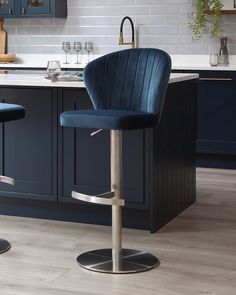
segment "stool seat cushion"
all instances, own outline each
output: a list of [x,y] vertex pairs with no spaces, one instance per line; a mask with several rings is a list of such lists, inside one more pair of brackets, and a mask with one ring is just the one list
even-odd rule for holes
[[62,113],[60,119],[61,125],[66,127],[87,128],[107,129],[112,130],[131,130],[147,128],[151,128],[155,126],[158,121],[158,115],[152,114],[145,112],[125,110],[104,109],[94,110],[96,109],[82,110],[70,111]]
[[0,122],[4,122],[9,121],[21,119],[25,117],[25,111],[24,107],[17,105],[14,104],[0,103]]

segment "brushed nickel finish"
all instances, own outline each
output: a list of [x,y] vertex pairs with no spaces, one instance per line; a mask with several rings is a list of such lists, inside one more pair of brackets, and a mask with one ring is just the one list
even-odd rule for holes
[[219,78],[211,77],[213,78],[210,77],[208,78],[199,78],[200,81],[231,81],[234,79],[230,78]]
[[[10,243],[6,240],[2,239],[0,239],[0,254],[1,254],[9,250],[11,247]],[[5,183],[11,185],[15,185],[15,179],[5,176],[0,175],[0,182]]]
[[0,239],[0,254],[1,254],[8,251],[11,247],[10,243],[7,241],[3,239]]
[[[111,145],[111,190],[114,191],[114,198],[118,201],[122,199],[123,192],[122,190],[123,186],[122,171],[122,131],[118,130],[111,130],[111,139],[110,137]],[[121,254],[122,248],[122,211],[121,206],[112,205],[112,251],[113,271],[114,273],[119,272],[122,266],[122,258]]]
[[100,129],[96,131],[91,133],[91,134],[89,135],[94,136],[103,131],[103,129]]
[[72,192],[72,197],[78,200],[87,202],[112,206],[112,249],[105,249],[90,251],[82,254],[77,257],[77,260],[80,266],[91,271],[114,274],[121,274],[143,272],[151,269],[159,265],[160,261],[154,256],[148,253],[129,249],[122,249],[122,207],[125,204],[123,196],[122,150],[122,131],[118,130],[111,130],[110,136],[111,152],[111,191],[98,196],[92,196],[81,194],[76,192]]
[[86,202],[91,203],[105,205],[109,205],[124,206],[124,200],[118,200],[114,198],[114,192],[109,192],[96,196],[92,196],[84,194],[79,193],[74,191],[72,191],[72,197],[75,199]]
[[0,182],[1,182],[11,185],[15,185],[15,179],[8,177],[4,176],[0,176]]
[[160,262],[156,257],[148,253],[134,250],[127,249],[123,249],[121,253],[121,260],[119,263],[119,268],[114,269],[114,265],[112,255],[113,257],[112,249],[101,249],[87,252],[78,256],[77,261],[81,267],[86,269],[92,271],[111,274],[125,274],[142,272],[153,269],[153,268],[159,266]]

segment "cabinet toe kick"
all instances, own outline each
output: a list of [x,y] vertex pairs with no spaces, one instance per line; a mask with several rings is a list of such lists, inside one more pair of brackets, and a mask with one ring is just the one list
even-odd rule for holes
[[114,192],[113,191],[107,192],[103,194],[95,196],[94,196],[83,194],[73,191],[72,194],[72,198],[89,203],[99,204],[103,205],[107,205],[114,206],[112,205],[119,206],[124,206],[125,204],[124,199],[115,198],[114,196]]
[[5,183],[11,185],[15,185],[15,179],[5,176],[0,176],[0,182]]

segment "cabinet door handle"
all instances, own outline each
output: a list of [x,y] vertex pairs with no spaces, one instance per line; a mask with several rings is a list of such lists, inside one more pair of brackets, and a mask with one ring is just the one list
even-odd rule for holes
[[204,81],[231,81],[234,79],[230,78],[199,78],[199,80]]
[[23,15],[26,14],[26,8],[23,7],[22,9],[22,13]]
[[12,15],[12,10],[9,6],[8,13],[10,15]]

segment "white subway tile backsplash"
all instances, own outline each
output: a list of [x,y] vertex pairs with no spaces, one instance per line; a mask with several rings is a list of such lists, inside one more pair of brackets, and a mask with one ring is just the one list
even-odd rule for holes
[[[131,16],[135,24],[136,30],[136,34],[138,46],[143,47],[154,47],[162,49],[172,54],[207,54],[219,47],[219,40],[207,34],[198,42],[192,42],[192,33],[188,26],[189,20],[189,16],[192,10],[192,0],[68,0],[68,19],[5,19],[5,27],[9,34],[9,52],[24,53],[61,53],[61,43],[64,41],[72,41],[77,40],[83,42],[88,40],[94,42],[95,53],[101,54],[125,48],[118,45],[120,23],[123,16],[127,15]],[[236,55],[236,15],[224,15],[222,21],[222,27],[229,38],[229,52]],[[125,38],[131,38],[131,31],[128,23],[125,23]]]
[[148,15],[146,16],[137,16],[136,19],[136,24],[139,25],[151,25],[149,26],[156,25],[162,25],[160,24],[164,25],[164,16],[158,16]]
[[149,11],[150,9],[150,15],[174,15],[172,14],[176,15],[178,11],[178,9],[177,5],[157,5],[155,6],[150,6]]

